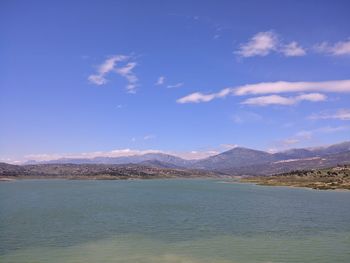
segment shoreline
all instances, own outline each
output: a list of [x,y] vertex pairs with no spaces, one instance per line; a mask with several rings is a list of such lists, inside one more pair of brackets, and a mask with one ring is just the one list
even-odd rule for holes
[[248,183],[260,186],[278,187],[299,188],[314,190],[329,191],[337,191],[346,192],[350,191],[350,188],[347,186],[341,186],[343,185],[337,186],[331,186],[325,185],[319,182],[318,182],[314,184],[300,184],[294,183],[276,182],[270,183],[272,182],[264,182],[264,180],[254,179],[242,179],[238,182],[243,183]]
[[86,180],[97,181],[101,180],[110,181],[117,181],[121,180],[125,181],[127,180],[131,181],[136,180],[146,180],[169,179],[230,179],[230,177],[210,176],[197,176],[155,176],[137,177],[139,176],[131,177],[106,176],[16,176],[15,178],[11,177],[0,177],[0,182],[11,182],[25,180],[73,180],[71,181],[78,180]]

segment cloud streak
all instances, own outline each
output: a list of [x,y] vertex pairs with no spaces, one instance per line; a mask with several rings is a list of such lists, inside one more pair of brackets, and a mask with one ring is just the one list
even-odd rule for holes
[[321,101],[325,99],[322,94],[318,94],[319,92],[332,93],[350,93],[350,80],[334,80],[336,81],[313,82],[289,82],[285,81],[257,83],[222,89],[220,92],[204,94],[200,92],[196,92],[185,96],[177,100],[177,103],[183,104],[188,103],[194,103],[209,102],[215,99],[227,97],[229,95],[239,96],[254,95],[263,95],[272,94],[269,99],[282,102],[279,104],[292,105],[291,101],[281,96],[276,96],[276,94],[287,93],[292,93],[315,92],[310,94],[304,94],[297,96],[294,100]]
[[315,45],[314,49],[316,52],[329,54],[335,56],[350,55],[350,37],[349,39],[345,41],[341,41],[333,44],[329,44],[328,42],[323,42],[319,44]]
[[340,109],[335,112],[331,113],[323,112],[324,113],[314,114],[309,117],[309,119],[319,120],[317,119],[334,119],[346,121],[350,121],[350,109]]
[[322,134],[328,134],[346,131],[350,129],[350,127],[348,126],[323,126],[325,127],[320,127],[315,129],[307,130],[302,130],[296,133],[292,136],[288,138],[278,141],[276,147],[278,148],[274,148],[275,153],[277,151],[288,149],[293,145],[301,144],[311,140],[313,139],[315,135]]
[[167,88],[178,88],[183,86],[185,84],[183,82],[179,82],[181,83],[177,83],[172,85],[167,85]]
[[309,101],[313,102],[324,101],[328,98],[324,95],[319,93],[311,93],[307,94],[303,94],[298,96],[292,97],[285,97],[278,95],[273,95],[265,96],[250,98],[240,103],[243,104],[260,106],[275,105],[293,105],[298,103],[302,101]]
[[294,41],[290,43],[281,47],[280,52],[284,54],[285,56],[289,57],[298,56],[302,56],[306,55],[306,53],[305,49],[300,46],[297,42]]
[[265,94],[278,93],[301,92],[315,92],[346,93],[350,93],[350,80],[334,80],[336,81],[313,82],[289,82],[285,81],[271,82],[266,82],[255,84],[246,85],[231,89],[232,93],[239,96],[252,94],[250,95]]
[[230,94],[231,93],[231,89],[229,88],[225,89],[224,89],[217,93],[205,94],[204,94],[200,92],[196,92],[183,97],[177,100],[177,103],[183,104],[188,103],[193,103],[208,102],[214,99],[219,98],[223,98]]
[[[113,72],[126,79],[128,83],[126,87],[128,93],[135,93],[138,85],[138,79],[133,70],[137,65],[137,62],[131,61],[132,57],[124,55],[115,55],[105,60],[105,61],[97,67],[97,73],[91,75],[87,78],[92,84],[99,85],[105,85],[108,81],[106,77],[109,73]],[[124,62],[124,65],[118,65]]]

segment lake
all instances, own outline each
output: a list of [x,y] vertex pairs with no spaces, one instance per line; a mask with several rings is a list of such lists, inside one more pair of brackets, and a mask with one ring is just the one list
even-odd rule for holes
[[163,180],[108,181],[68,180],[24,180],[0,183],[0,263],[22,263],[58,262],[91,263],[102,262],[183,263],[216,262],[220,263],[263,262],[350,262],[350,192],[321,191],[297,188],[257,186],[252,184],[228,183],[220,180],[200,179],[169,179]]

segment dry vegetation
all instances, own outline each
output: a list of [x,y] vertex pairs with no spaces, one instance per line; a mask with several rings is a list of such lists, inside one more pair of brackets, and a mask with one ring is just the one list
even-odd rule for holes
[[283,186],[306,187],[316,189],[321,189],[325,190],[334,189],[346,189],[350,190],[350,166],[347,165],[324,169],[300,170],[275,175],[265,176],[246,177],[240,180],[244,182],[249,182],[256,183],[260,185],[279,186]]

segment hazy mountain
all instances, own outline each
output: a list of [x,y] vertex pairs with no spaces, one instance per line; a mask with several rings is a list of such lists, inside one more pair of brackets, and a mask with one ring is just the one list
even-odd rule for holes
[[340,153],[350,151],[350,142],[343,142],[341,143],[332,145],[325,147],[310,148],[310,152],[311,151],[319,156],[322,156],[332,154]]
[[350,141],[323,147],[311,148],[305,148],[293,149],[273,154],[265,152],[239,147],[230,150],[198,161],[194,163],[193,167],[200,169],[204,169],[223,172],[224,173],[237,175],[248,174],[270,174],[283,172],[287,172],[298,169],[309,169],[327,167],[333,166],[339,164],[346,164],[350,163]]
[[177,167],[187,167],[193,163],[193,161],[183,159],[172,155],[161,153],[149,153],[142,155],[125,156],[117,157],[106,157],[84,158],[63,158],[55,160],[45,161],[39,162],[33,161],[29,161],[25,164],[137,164],[149,161],[155,161],[167,163]]
[[209,157],[195,162],[194,167],[202,169],[217,170],[226,170],[233,169],[238,167],[245,166],[252,164],[258,164],[271,162],[275,160],[274,155],[263,151],[254,150],[240,147],[237,147],[232,149],[214,156]]
[[240,147],[236,147],[230,150],[224,152],[204,159],[196,160],[187,160],[167,154],[161,153],[152,153],[141,155],[118,157],[97,157],[90,159],[74,159],[64,158],[42,163],[61,164],[107,164],[111,165],[128,164],[138,164],[156,168],[187,169],[202,169],[227,173],[230,174],[268,174],[280,172],[287,172],[296,169],[309,169],[329,166],[346,163],[350,163],[350,142],[345,142],[341,143],[322,147],[292,149],[285,151],[272,154],[267,152]]
[[294,159],[298,159],[305,158],[315,157],[317,154],[313,152],[314,151],[307,149],[302,148],[298,149],[291,149],[286,151],[275,153],[274,156],[276,160]]
[[321,156],[323,157],[314,157],[297,159],[293,159],[283,160],[262,164],[254,164],[247,166],[240,167],[233,169],[220,170],[220,172],[229,174],[234,175],[268,175],[289,172],[296,170],[315,169],[320,168],[324,168],[333,167],[339,165],[350,164],[350,151],[345,152],[337,153]]

